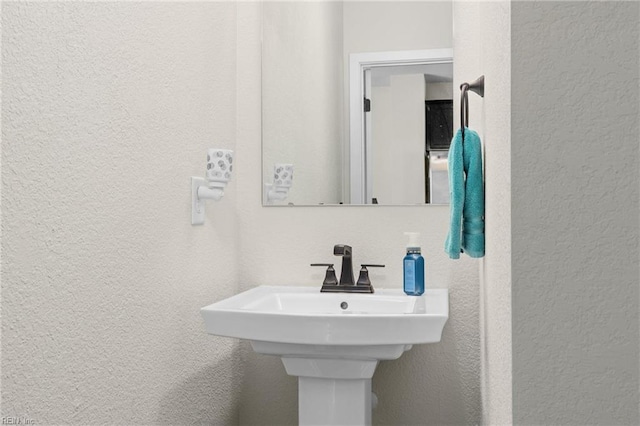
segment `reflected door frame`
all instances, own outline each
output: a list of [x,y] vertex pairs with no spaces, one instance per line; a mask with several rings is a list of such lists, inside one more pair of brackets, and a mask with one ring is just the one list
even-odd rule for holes
[[366,165],[370,164],[371,143],[371,124],[365,112],[365,98],[371,89],[369,76],[372,68],[403,65],[419,65],[449,63],[453,63],[453,49],[430,49],[424,50],[354,53],[349,55],[349,161],[345,165],[343,176],[349,176],[349,185],[348,192],[350,204],[372,204],[372,171]]

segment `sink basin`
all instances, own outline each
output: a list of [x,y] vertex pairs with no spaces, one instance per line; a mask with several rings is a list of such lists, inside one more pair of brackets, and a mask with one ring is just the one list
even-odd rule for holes
[[371,423],[371,379],[379,361],[395,359],[416,344],[439,342],[448,316],[448,289],[430,289],[420,296],[407,296],[399,289],[378,289],[374,294],[320,293],[319,288],[279,286],[260,286],[200,309],[209,334],[249,340],[257,353],[280,356],[289,375],[299,376],[299,424],[354,424],[367,425]]
[[[260,286],[201,309],[208,333],[221,336],[282,343],[318,345],[374,345],[434,343],[440,341],[443,327],[448,318],[448,291],[444,289],[431,289],[418,297],[405,295],[401,290],[379,289],[373,294],[321,293],[315,288],[301,287]],[[343,302],[347,304],[346,308],[340,307]]]

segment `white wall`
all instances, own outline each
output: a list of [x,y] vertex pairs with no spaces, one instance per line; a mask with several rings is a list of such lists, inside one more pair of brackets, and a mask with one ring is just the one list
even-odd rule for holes
[[268,82],[263,87],[263,178],[265,182],[273,183],[273,164],[278,163],[294,163],[294,181],[287,200],[275,204],[315,205],[319,203],[336,204],[341,201],[341,162],[342,136],[344,116],[342,109],[342,2],[264,2],[263,52],[263,81]]
[[486,183],[486,254],[482,270],[482,366],[483,424],[638,424],[638,284],[639,152],[638,141],[639,75],[638,41],[640,9],[637,3],[533,2],[459,3],[454,6],[455,25],[456,84],[486,74],[485,99],[470,94],[471,127],[481,130],[485,151]]
[[593,424],[639,425],[639,284],[640,152],[638,137],[640,126],[640,4],[636,2],[512,2],[512,177],[513,423],[578,425]]
[[[351,244],[354,249],[354,264],[371,261],[387,263],[387,268],[372,273],[373,285],[379,287],[400,288],[405,241],[403,231],[412,230],[422,231],[428,286],[449,288],[451,312],[440,344],[416,346],[399,360],[381,363],[373,380],[373,387],[381,402],[374,413],[374,424],[474,424],[480,420],[478,301],[478,262],[467,258],[455,262],[448,259],[443,250],[449,211],[445,206],[398,207],[323,207],[261,208],[260,178],[260,47],[259,38],[261,17],[258,3],[240,3],[238,7],[238,75],[237,100],[238,114],[237,153],[243,164],[237,180],[240,277],[241,290],[262,284],[279,285],[304,285],[319,288],[325,272],[308,266],[311,262],[339,261],[332,254],[333,245],[339,243]],[[297,387],[295,378],[287,376],[279,359],[255,354],[248,345],[243,345],[244,377],[240,414],[240,424],[295,424],[297,420]]]
[[453,82],[441,83],[436,83],[430,82],[425,84],[424,88],[425,90],[424,96],[424,100],[428,101],[431,100],[440,100],[453,99]]
[[425,142],[425,105],[424,101],[425,83],[423,74],[407,74],[395,75],[388,76],[389,85],[373,85],[371,92],[372,110],[370,114],[372,125],[372,135],[373,195],[382,204],[423,204],[425,200],[425,166],[424,162]]
[[[481,98],[473,93],[469,93],[469,126],[479,132],[483,145],[485,173],[485,218],[486,254],[481,264],[481,300],[482,412],[482,423],[489,425],[507,425],[512,423],[512,413],[511,376],[512,372],[511,349],[511,171],[511,52],[510,1],[472,2],[461,1],[454,4],[454,87],[458,88],[465,81],[469,82],[485,74],[485,97]],[[459,128],[460,93],[457,89],[454,98],[454,120]]]
[[[236,6],[232,3],[70,3],[16,2],[2,4],[2,57],[2,417],[30,418],[37,424],[238,424],[240,370],[236,341],[206,335],[198,310],[204,305],[237,292],[236,180],[232,182],[223,201],[209,207],[206,225],[191,227],[189,176],[204,175],[207,146],[235,148],[236,114]],[[240,176],[245,165],[239,157]]]
[[[449,261],[443,251],[448,215],[448,207],[366,207],[270,209],[261,207],[260,100],[260,5],[256,3],[57,3],[11,3],[3,5],[2,280],[2,416],[28,416],[40,423],[132,423],[295,424],[297,401],[295,378],[287,377],[279,359],[255,355],[246,345],[205,334],[198,311],[202,305],[259,284],[320,285],[324,272],[309,268],[310,262],[333,260],[332,245],[343,242],[354,246],[355,262],[385,262],[388,267],[371,275],[375,286],[400,288],[406,230],[422,231],[428,286],[449,288],[451,312],[441,343],[413,348],[399,360],[381,363],[372,384],[381,401],[374,415],[375,424],[471,424],[480,422],[480,362],[478,260]],[[209,145],[236,149],[235,176],[222,202],[209,205],[206,225],[193,228],[190,223],[188,176],[204,174],[204,152]]]
[[346,1],[343,8],[344,30],[344,44],[345,64],[348,64],[348,54],[377,51],[414,50],[446,48],[451,48],[453,43],[451,27],[452,23],[452,1],[428,1],[424,2],[406,1]]
[[[3,273],[2,248],[3,228],[2,224],[3,218],[2,208],[3,190],[3,186],[0,181],[0,378],[3,377],[2,372],[2,348],[1,344],[2,338],[2,308],[1,310],[2,302],[2,291]],[[2,136],[0,132],[0,178],[2,175],[2,166],[3,162],[2,147]],[[2,39],[1,35],[2,31],[2,19],[0,19],[0,52],[1,54]],[[0,83],[0,105],[3,99],[2,97],[3,85]],[[2,81],[2,60],[0,60],[0,81]],[[0,131],[2,128],[2,118],[1,105],[0,108]],[[0,390],[0,414],[2,411],[2,395]],[[0,18],[2,15],[2,2],[0,2]]]

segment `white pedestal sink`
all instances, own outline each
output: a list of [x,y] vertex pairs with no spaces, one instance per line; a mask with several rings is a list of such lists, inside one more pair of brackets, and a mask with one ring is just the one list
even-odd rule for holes
[[421,297],[407,296],[400,290],[378,289],[375,294],[320,293],[318,288],[261,286],[200,309],[209,334],[247,339],[257,353],[280,356],[288,374],[299,377],[299,425],[371,425],[371,379],[379,361],[396,359],[415,344],[440,342],[443,326],[448,318],[448,291],[444,289],[428,289]]

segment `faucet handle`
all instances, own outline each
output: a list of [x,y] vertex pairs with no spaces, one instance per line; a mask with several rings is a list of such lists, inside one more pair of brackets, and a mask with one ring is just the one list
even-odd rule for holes
[[333,268],[333,264],[326,263],[313,263],[315,264],[310,264],[310,266],[321,266],[325,267],[326,265],[327,269],[326,274],[323,282],[323,286],[330,285],[337,285],[338,281],[335,273],[335,269]]
[[371,284],[368,273],[368,267],[385,267],[385,265],[377,264],[361,264],[361,268],[359,277],[356,285],[359,285],[372,287]]

